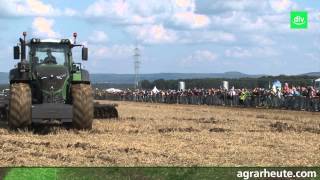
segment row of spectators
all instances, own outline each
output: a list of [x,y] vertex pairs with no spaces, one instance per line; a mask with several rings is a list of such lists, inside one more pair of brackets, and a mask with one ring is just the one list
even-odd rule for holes
[[231,88],[230,90],[220,89],[202,89],[198,88],[183,90],[158,90],[155,88],[152,90],[135,90],[137,91],[128,90],[113,92],[108,92],[104,90],[96,89],[95,94],[95,99],[104,99],[126,101],[151,102],[159,103],[182,104],[211,105],[233,106],[252,107],[279,108],[297,110],[320,111],[320,91],[319,91],[312,87],[291,87],[286,83],[283,88],[274,87],[271,89],[260,88],[250,89],[239,89]]

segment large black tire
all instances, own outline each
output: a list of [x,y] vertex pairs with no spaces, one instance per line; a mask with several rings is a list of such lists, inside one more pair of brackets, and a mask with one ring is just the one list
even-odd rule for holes
[[72,86],[73,106],[73,127],[77,129],[89,130],[92,129],[92,125],[94,112],[93,101],[93,95],[91,85],[87,84],[75,84],[73,85]]
[[32,119],[32,100],[31,89],[29,85],[30,84],[22,83],[13,83],[15,84],[11,84],[10,88],[9,109],[9,113],[8,124],[10,128],[15,129],[21,129],[26,128],[31,125]]

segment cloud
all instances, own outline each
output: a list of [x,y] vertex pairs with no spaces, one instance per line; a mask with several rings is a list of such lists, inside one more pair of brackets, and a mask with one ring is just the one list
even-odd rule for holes
[[166,28],[161,24],[157,25],[128,26],[127,30],[130,34],[142,43],[151,44],[175,43],[180,44],[203,43],[215,43],[219,42],[223,43],[234,42],[238,39],[236,37],[234,34],[222,31],[197,31],[181,30],[177,30]]
[[280,55],[280,52],[272,47],[264,46],[266,47],[245,47],[247,48],[241,47],[234,47],[226,49],[224,53],[225,56],[231,58],[239,59],[248,58],[255,58],[259,59],[263,58],[274,57]]
[[304,54],[306,55],[304,56],[309,57],[305,59],[308,60],[310,60],[316,62],[314,63],[319,63],[319,56],[320,54],[319,53],[309,52]]
[[276,42],[269,37],[262,35],[251,35],[250,38],[252,42],[260,45],[274,45],[275,43]]
[[251,11],[236,11],[226,12],[222,14],[217,14],[210,16],[211,21],[211,25],[209,29],[216,29],[220,30],[231,31],[237,34],[266,34],[268,33],[272,35],[279,34],[285,34],[292,33],[289,24],[289,12],[279,13],[266,13],[266,9],[262,12],[256,13],[255,11],[249,12]]
[[200,1],[196,1],[197,12],[199,13],[212,14],[223,14],[227,12],[253,12],[257,15],[265,13],[267,10],[270,14],[270,12],[274,12],[278,13],[285,12],[289,11],[290,9],[294,9],[298,6],[296,2],[294,2],[291,0],[226,0],[217,0],[213,3],[212,4],[212,0],[198,0]]
[[296,8],[297,6],[297,4],[290,0],[269,0],[270,5],[273,10],[277,12],[284,12],[288,11],[293,8]]
[[130,33],[140,41],[146,43],[151,44],[168,43],[172,43],[176,41],[178,37],[177,36],[176,32],[169,29],[167,29],[161,24],[157,24],[159,25],[150,25],[136,26],[132,26],[127,29],[128,32]]
[[192,12],[185,12],[181,13],[176,13],[173,17],[174,22],[179,25],[187,26],[193,29],[197,28],[201,28],[206,27],[210,24],[210,20],[207,16],[203,15],[196,14]]
[[210,23],[210,18],[203,14],[199,14],[195,12],[196,9],[194,0],[150,0],[139,3],[135,0],[97,0],[86,9],[85,14],[87,18],[92,19],[107,19],[112,22],[118,24],[138,25],[153,24],[163,24],[166,22],[180,26],[186,28],[200,28],[207,27]]
[[96,48],[91,48],[93,57],[98,60],[106,60],[111,58],[114,59],[122,59],[120,60],[126,59],[132,56],[133,54],[133,46],[127,45],[114,45],[110,47],[106,46],[104,46]]
[[241,31],[267,31],[271,29],[270,25],[271,21],[269,21],[263,16],[255,16],[247,12],[238,11],[233,11],[235,12],[231,12],[224,15],[215,15],[211,16],[211,20],[213,25],[213,27],[221,29],[223,28],[226,29],[234,29],[236,26],[238,32]]
[[[96,66],[102,63],[100,62],[103,61],[126,61],[130,60],[129,61],[133,60],[134,47],[133,45],[125,44],[115,44],[110,46],[102,45],[89,45],[89,46],[91,50],[89,51],[90,55],[90,59],[92,59],[92,61],[90,61],[91,65]],[[144,47],[140,46],[138,46],[141,52],[143,53],[144,49]]]
[[[112,73],[133,73],[133,66],[134,52],[135,46],[131,44],[125,44],[119,43],[121,44],[112,44],[108,45],[96,44],[90,44],[88,45],[89,49],[89,56],[90,60],[87,63],[87,68],[92,70],[92,72],[103,73],[107,72]],[[138,46],[143,57],[140,59],[143,64],[148,61],[150,60],[145,60],[146,56],[145,49],[143,46]]]
[[[92,58],[89,59],[98,60],[130,60],[130,62],[133,58],[134,52],[134,48],[135,50],[136,46],[129,44],[117,44],[107,45],[89,44],[88,47],[90,47],[90,51],[89,52],[92,57]],[[140,54],[144,54],[145,48],[144,46],[138,45],[137,47],[139,48]]]
[[108,40],[109,39],[107,35],[104,31],[95,30],[95,32],[94,30],[91,36],[90,34],[89,41],[91,43],[106,43]]
[[64,11],[64,14],[67,16],[75,16],[79,13],[74,9],[70,8],[66,8]]
[[264,11],[264,10],[269,8],[269,5],[268,0],[219,0],[215,0],[213,4],[211,0],[198,0],[200,1],[196,1],[196,12],[210,15],[217,14],[223,14],[227,12],[241,12],[239,11],[248,12],[253,12],[253,11],[259,14],[259,13]]
[[241,48],[242,47],[233,47],[235,48],[225,50],[225,55],[226,57],[239,58],[247,58],[252,56],[252,54],[249,50]]
[[101,17],[110,17],[115,16],[120,17],[124,17],[127,12],[128,14],[128,3],[125,1],[113,0],[107,1],[103,0],[99,0],[97,1],[96,1],[88,7],[85,13],[90,16]]
[[[275,57],[281,55],[282,51],[281,53],[277,47],[270,46],[272,47],[264,46],[266,47],[254,47],[250,49],[252,50],[250,50],[254,56],[254,57],[261,58]],[[280,59],[279,61],[281,61]]]
[[179,37],[179,42],[182,43],[207,43],[226,42],[235,42],[237,39],[235,35],[234,34],[222,31],[218,31],[213,30],[209,31],[181,31],[176,33]]
[[181,11],[194,11],[195,9],[195,1],[193,0],[174,0],[173,3],[177,9],[179,9]]
[[233,32],[242,33],[276,33],[286,33],[291,32],[289,25],[289,11],[293,9],[297,9],[299,7],[297,3],[290,0],[266,0],[262,1],[252,0],[215,0],[215,3],[209,0],[201,0],[196,2],[197,13],[203,13],[210,17],[210,25],[207,29],[216,29],[220,30],[222,29],[228,31],[236,29],[237,30]]
[[174,11],[172,15],[172,21],[177,25],[181,25],[192,29],[201,28],[207,27],[210,23],[210,21],[209,17],[203,14],[200,14],[196,13],[196,4],[194,0],[175,0],[174,2],[173,0]]
[[186,58],[182,60],[183,66],[189,66],[195,64],[202,63],[215,62],[218,57],[218,55],[208,50],[198,50],[194,52]]
[[18,15],[29,15],[44,16],[53,15],[59,12],[55,9],[49,4],[46,4],[39,0],[26,0],[24,1],[16,1],[16,11]]
[[32,24],[33,34],[36,36],[41,37],[56,38],[60,36],[59,33],[55,32],[53,29],[54,21],[53,19],[49,19],[42,17],[38,17],[34,19]]
[[0,7],[0,17],[11,17],[32,16],[40,16],[44,17],[51,16],[73,16],[77,14],[77,11],[71,8],[67,8],[63,10],[60,9],[55,7],[48,3],[45,3],[40,0],[9,0],[11,1],[4,0],[0,0],[0,3],[4,5]]
[[87,18],[99,18],[111,20],[113,23],[122,24],[140,24],[153,23],[155,22],[154,18],[151,14],[145,15],[152,7],[151,5],[150,7],[143,5],[146,4],[152,5],[148,3],[150,2],[146,0],[146,3],[137,3],[132,1],[114,0],[97,0],[86,9],[85,14]]

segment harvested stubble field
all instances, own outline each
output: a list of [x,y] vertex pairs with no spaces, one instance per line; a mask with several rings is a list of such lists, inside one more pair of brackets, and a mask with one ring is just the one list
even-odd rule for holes
[[[8,132],[4,123],[0,129],[0,166],[257,166],[320,166],[320,113],[257,109],[250,109],[204,106],[155,104],[124,102],[115,102],[119,105],[118,109],[120,116],[119,120],[94,120],[93,130],[87,132],[83,131],[69,130],[58,127],[46,127],[42,130],[23,132]],[[109,101],[99,101],[103,103],[114,103]]]

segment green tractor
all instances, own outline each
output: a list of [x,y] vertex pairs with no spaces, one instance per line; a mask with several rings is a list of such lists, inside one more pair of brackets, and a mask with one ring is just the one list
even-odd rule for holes
[[19,59],[21,60],[14,69],[11,69],[9,77],[10,81],[10,91],[8,111],[8,124],[10,128],[17,129],[29,127],[33,124],[54,123],[65,124],[69,124],[78,129],[91,129],[94,116],[94,111],[93,94],[89,78],[89,72],[81,67],[81,63],[75,63],[72,54],[73,47],[82,47],[82,61],[88,60],[88,49],[82,45],[76,44],[76,33],[74,33],[74,44],[69,39],[53,40],[43,40],[34,38],[26,42],[26,33],[23,33],[24,39],[20,38],[20,43],[14,47],[14,59]]

